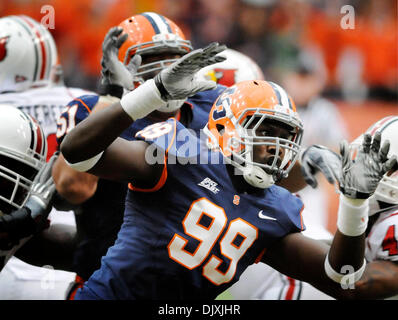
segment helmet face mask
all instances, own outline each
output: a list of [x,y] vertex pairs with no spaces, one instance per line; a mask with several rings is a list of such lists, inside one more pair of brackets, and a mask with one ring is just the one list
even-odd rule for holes
[[12,211],[21,207],[25,204],[32,182],[38,171],[38,170],[30,166],[15,159],[7,157],[7,156],[0,154],[0,211],[8,215]]
[[[179,58],[192,50],[192,46],[190,41],[185,39],[184,35],[180,28],[171,20],[159,14],[151,12],[146,12],[141,14],[135,15],[123,21],[119,25],[128,36],[127,39],[119,49],[119,60],[127,65],[135,54],[139,54],[142,58],[142,62],[135,75],[134,86],[137,87],[147,80],[156,76],[163,69],[174,62]],[[164,113],[170,113],[179,109],[185,100],[171,100],[157,110]]]
[[1,104],[0,107],[0,211],[5,214],[9,213],[13,210],[20,208],[25,204],[34,178],[40,169],[46,163],[47,149],[47,144],[42,130],[33,118],[13,106]]
[[141,84],[147,80],[153,78],[162,70],[177,60],[182,56],[179,54],[162,53],[164,54],[156,54],[152,55],[142,56],[142,64],[138,69],[135,75],[135,82]]
[[[135,15],[123,21],[119,26],[123,28],[123,33],[127,33],[128,37],[119,50],[119,60],[127,65],[135,54],[141,55],[143,59],[141,66],[137,70],[135,82],[139,85],[149,78],[154,76],[168,65],[176,61],[181,56],[191,51],[192,46],[189,40],[186,40],[184,35],[180,28],[171,20],[159,14],[150,12],[146,12],[141,14]],[[145,59],[150,56],[152,59]]]
[[[245,179],[249,184],[259,188],[266,188],[287,175],[298,158],[299,154],[303,128],[293,103],[289,100],[288,105],[282,105],[276,97],[275,90],[268,81],[245,81],[237,84],[224,91],[214,104],[209,116],[209,121],[205,131],[209,138],[209,146],[219,148],[227,161],[242,172]],[[258,156],[259,152],[267,155]],[[278,86],[276,90],[284,90]],[[268,150],[262,153],[258,150]],[[258,134],[263,131],[266,134]]]

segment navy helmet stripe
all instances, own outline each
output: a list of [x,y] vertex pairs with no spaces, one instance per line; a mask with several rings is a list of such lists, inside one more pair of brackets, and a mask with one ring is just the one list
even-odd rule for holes
[[386,129],[393,123],[397,121],[398,121],[398,118],[396,117],[395,117],[391,119],[376,130],[377,131],[379,131],[381,133]]
[[271,86],[273,88],[278,100],[279,105],[282,105],[282,99],[279,91],[275,84],[272,82],[268,81],[268,82]]
[[292,102],[290,97],[288,97],[289,107],[292,111],[293,109]]
[[170,25],[167,21],[164,16],[160,15],[158,15],[162,20],[165,24],[166,25],[169,32],[169,33],[173,33]]
[[149,14],[143,13],[142,16],[144,16],[151,24],[154,29],[155,33],[158,34],[160,33],[160,30],[156,23]]

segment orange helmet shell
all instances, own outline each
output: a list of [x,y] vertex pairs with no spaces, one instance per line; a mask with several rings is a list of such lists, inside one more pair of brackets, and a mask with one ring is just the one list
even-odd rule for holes
[[[253,139],[259,140],[265,145],[273,144],[279,148],[285,148],[287,156],[283,160],[278,170],[282,170],[285,175],[289,171],[299,155],[301,139],[303,132],[303,127],[297,112],[296,107],[293,101],[283,88],[276,84],[271,82],[260,80],[251,80],[238,83],[226,89],[215,102],[209,114],[209,120],[205,130],[209,138],[208,141],[210,148],[219,148],[225,157],[229,157],[233,155],[245,162],[244,155],[249,153],[254,146]],[[249,126],[256,117],[259,121],[272,120],[284,124],[291,128],[292,138],[288,140],[281,138],[268,136],[262,137],[254,136],[248,133]],[[266,165],[253,163],[251,164],[267,167]]]
[[149,54],[165,52],[184,54],[191,51],[192,47],[190,41],[186,40],[184,35],[180,28],[171,20],[159,14],[150,12],[146,12],[141,14],[135,15],[125,20],[118,25],[123,28],[123,33],[127,33],[128,37],[119,50],[119,60],[127,64],[135,53],[143,54]]
[[[277,117],[279,121],[285,122],[287,124],[294,127],[291,122],[295,119],[294,124],[302,126],[297,112],[295,104],[282,88],[271,82],[260,80],[250,80],[241,82],[225,90],[215,102],[209,114],[208,128],[218,140],[218,144],[225,153],[226,157],[230,155],[226,143],[228,143],[229,138],[237,135],[237,124],[242,125],[248,117],[256,113],[268,114],[272,118]],[[224,127],[223,135],[219,135],[219,127]],[[243,146],[234,146],[239,149]],[[231,116],[226,116],[229,111]]]

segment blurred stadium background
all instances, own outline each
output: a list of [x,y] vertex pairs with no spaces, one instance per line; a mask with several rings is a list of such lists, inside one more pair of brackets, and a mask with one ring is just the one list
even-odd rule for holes
[[[250,56],[260,65],[267,79],[293,88],[290,93],[298,106],[304,108],[310,96],[320,95],[330,101],[341,116],[338,124],[330,120],[324,126],[329,126],[329,132],[347,130],[344,134],[350,141],[376,120],[388,115],[398,114],[398,12],[396,0],[193,0],[1,0],[0,5],[0,16],[15,14],[26,14],[40,22],[47,13],[40,10],[48,4],[54,8],[54,28],[50,30],[55,39],[67,86],[96,90],[99,78],[102,40],[108,29],[131,15],[146,11],[154,11],[165,15],[181,26],[187,38],[191,40],[195,49],[213,41],[223,43]],[[334,233],[337,195],[332,187],[322,180],[321,187],[326,191],[329,214],[326,223],[328,229]],[[347,12],[341,9],[348,4],[354,8],[353,29],[343,27]],[[329,138],[313,133],[311,143],[321,143],[327,140],[318,140],[314,138]],[[310,123],[307,132],[312,132]],[[328,145],[337,150],[337,145]]]

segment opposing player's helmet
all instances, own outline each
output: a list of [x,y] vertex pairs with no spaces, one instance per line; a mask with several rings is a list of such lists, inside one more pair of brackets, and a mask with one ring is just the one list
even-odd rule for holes
[[[192,47],[190,41],[185,39],[184,35],[180,28],[172,21],[164,16],[151,12],[146,12],[141,14],[135,15],[123,21],[119,26],[123,28],[123,33],[127,33],[128,37],[119,50],[119,60],[126,64],[128,64],[132,57],[136,54],[140,54],[143,58],[148,56],[153,57],[153,61],[146,63],[142,63],[138,69],[134,81],[136,86],[143,83],[146,80],[153,77],[168,65],[178,60],[175,58],[156,57],[161,54],[174,54],[183,55],[191,51]],[[181,107],[183,100],[172,100],[158,110],[162,112],[173,112]]]
[[236,83],[248,80],[264,80],[264,74],[258,65],[248,56],[235,50],[227,48],[222,53],[227,59],[221,62],[206,67],[200,70],[197,75],[203,77],[208,80],[212,80],[224,86],[231,86]]
[[9,213],[14,210],[23,206],[26,200],[33,180],[42,165],[46,162],[47,148],[47,143],[40,125],[30,116],[10,105],[4,104],[0,104],[0,211],[4,213]]
[[[380,181],[373,196],[371,198],[370,215],[374,214],[379,208],[376,201],[381,201],[390,204],[398,204],[398,171],[396,171],[391,174],[386,173]],[[381,146],[387,139],[390,143],[390,147],[388,157],[395,156],[398,158],[398,116],[388,116],[378,121],[371,126],[369,128],[366,132],[374,136],[377,132],[381,132]],[[361,145],[363,138],[363,134],[351,144],[351,149]]]
[[58,59],[56,47],[54,40],[49,31],[36,21],[29,17],[24,15],[15,16],[11,15],[0,19],[0,92],[15,91],[22,91],[32,87],[46,86],[50,84],[58,63]]
[[[218,148],[222,153],[227,161],[237,168],[241,170],[246,181],[253,186],[260,188],[266,188],[287,175],[293,166],[299,155],[300,147],[303,131],[302,123],[298,115],[294,102],[280,86],[274,83],[260,80],[252,80],[238,83],[225,90],[215,102],[210,112],[208,124],[204,130],[208,137],[208,144],[211,149]],[[289,138],[286,139],[268,135],[257,135],[256,130],[263,123],[272,123],[289,129]],[[254,146],[271,146],[275,151],[275,155],[280,155],[280,151],[284,152],[283,160],[278,156],[271,157],[271,162],[263,163],[254,160]]]

